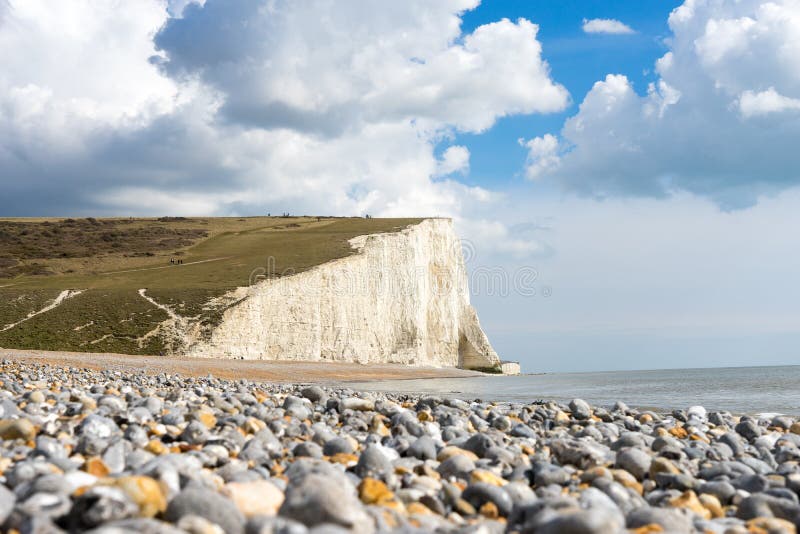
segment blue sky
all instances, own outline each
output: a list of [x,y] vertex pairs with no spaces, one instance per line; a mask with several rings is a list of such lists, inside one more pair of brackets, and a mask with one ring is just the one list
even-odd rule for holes
[[[521,181],[521,171],[527,151],[515,142],[520,139],[558,131],[566,118],[574,114],[583,97],[597,80],[601,79],[608,73],[626,74],[639,92],[644,92],[648,83],[655,79],[653,64],[667,49],[664,41],[669,35],[667,16],[680,2],[655,0],[602,2],[579,0],[526,2],[510,0],[500,0],[485,3],[463,16],[463,31],[468,33],[483,24],[505,18],[513,20],[524,18],[539,24],[538,37],[542,44],[544,57],[549,63],[553,78],[566,87],[571,95],[570,105],[562,111],[544,115],[513,116],[501,119],[488,135],[460,135],[456,139],[470,148],[471,154],[469,182],[477,184],[507,184]],[[629,35],[587,35],[582,29],[583,19],[619,19],[637,32]]]
[[528,372],[799,363],[800,239],[793,230],[800,226],[800,8],[794,0],[579,1],[575,0],[408,0],[401,2],[302,0],[142,0],[122,3],[109,0],[12,0],[0,3],[0,212],[4,216],[202,215],[249,215],[279,212],[387,216],[449,216],[477,253],[469,268],[490,267],[512,275],[522,268],[537,270],[536,296],[474,294],[473,299],[488,335],[503,357],[520,360]]

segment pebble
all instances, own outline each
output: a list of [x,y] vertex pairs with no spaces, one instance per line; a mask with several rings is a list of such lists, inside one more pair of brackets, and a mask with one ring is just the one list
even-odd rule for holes
[[635,477],[639,481],[643,480],[650,470],[652,459],[647,453],[640,449],[631,447],[623,450],[617,453],[616,462],[616,466],[626,471]]
[[284,500],[284,492],[272,483],[266,480],[255,480],[247,482],[231,482],[223,488],[222,493],[231,499],[242,514],[247,518],[260,515],[276,515]]
[[[657,525],[662,531],[675,532],[691,532],[694,530],[690,516],[675,510],[651,507],[642,507],[636,509],[628,514],[626,518],[626,526],[630,529],[639,529],[653,525]],[[657,532],[660,530],[645,530],[645,532]]]
[[2,524],[11,513],[14,508],[16,501],[16,497],[13,492],[8,489],[4,486],[0,484],[0,524]]
[[601,508],[586,510],[580,510],[569,513],[559,514],[542,524],[535,530],[536,534],[596,534],[619,533],[624,527],[624,523],[621,517],[612,510]]
[[167,520],[176,523],[186,516],[198,516],[218,525],[228,534],[239,534],[244,532],[245,517],[231,500],[212,490],[195,486],[183,490],[170,501],[164,515]]
[[794,532],[800,509],[800,422],[791,416],[748,417],[691,406],[669,412],[642,411],[618,401],[606,409],[575,399],[566,404],[544,401],[527,405],[399,394],[374,394],[337,387],[287,385],[139,373],[104,372],[0,361],[0,439],[0,526],[23,533],[72,531],[219,534],[275,534],[405,532],[531,532],[535,533],[676,532]]
[[406,452],[407,455],[421,460],[432,460],[436,459],[436,446],[434,441],[431,437],[423,435],[413,441]]
[[578,420],[583,420],[588,419],[592,416],[592,411],[590,405],[581,399],[573,399],[569,404],[569,409],[573,417]]
[[351,454],[355,452],[355,448],[350,440],[348,440],[342,437],[338,437],[325,442],[323,449],[323,453],[327,456],[333,456],[337,454]]
[[468,457],[464,455],[454,455],[441,463],[438,467],[438,473],[445,478],[451,478],[451,477],[463,479],[465,480],[469,478],[470,474],[475,468],[475,463]]
[[343,486],[340,480],[317,474],[310,474],[290,484],[286,491],[285,500],[279,511],[280,515],[300,522],[310,527],[329,523],[347,528],[359,533],[371,532],[375,529],[351,487]]
[[98,526],[113,521],[120,520],[136,516],[139,510],[136,504],[130,500],[124,492],[114,487],[96,485],[81,493],[75,500],[70,513],[70,525],[72,530],[79,529],[85,529]]
[[507,516],[510,514],[513,507],[513,503],[510,496],[498,486],[482,482],[478,482],[470,485],[464,490],[461,497],[475,507],[479,508],[488,501],[495,505],[500,515]]
[[389,460],[383,452],[375,445],[369,445],[362,453],[354,470],[355,474],[362,478],[384,478],[392,472],[392,466]]
[[300,394],[305,398],[309,400],[313,403],[319,403],[327,399],[327,395],[321,387],[317,386],[312,386],[301,389]]
[[362,411],[373,411],[375,407],[374,402],[370,400],[354,397],[349,397],[341,400],[339,404],[341,411],[349,410]]
[[113,479],[112,483],[119,488],[135,503],[139,506],[140,514],[145,517],[152,517],[157,514],[165,511],[167,504],[162,485],[157,481],[152,478],[144,476],[124,476],[119,478]]
[[191,515],[184,516],[178,521],[176,526],[180,529],[190,534],[225,534],[224,530],[218,525],[201,516]]
[[29,440],[34,438],[36,433],[34,425],[27,419],[13,419],[11,420],[0,420],[0,439],[7,440],[14,440],[18,439]]

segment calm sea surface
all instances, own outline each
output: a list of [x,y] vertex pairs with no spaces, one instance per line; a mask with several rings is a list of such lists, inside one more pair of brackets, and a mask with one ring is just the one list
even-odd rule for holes
[[778,413],[800,416],[800,366],[768,367],[693,369],[576,373],[445,379],[405,380],[347,384],[355,388],[365,390],[433,394],[470,399],[479,398],[484,400],[529,402],[541,399],[563,401],[578,397],[598,406],[610,407],[618,399],[633,407],[667,410],[701,405],[710,411],[725,410],[737,413]]

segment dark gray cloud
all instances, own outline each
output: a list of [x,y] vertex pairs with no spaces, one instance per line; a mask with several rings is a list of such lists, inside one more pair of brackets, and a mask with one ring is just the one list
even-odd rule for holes
[[209,82],[227,86],[224,74],[226,69],[237,64],[245,65],[249,62],[257,62],[264,57],[265,48],[269,46],[269,36],[266,32],[268,18],[262,14],[265,4],[259,0],[242,0],[235,2],[220,0],[207,0],[204,5],[193,3],[186,5],[180,18],[169,18],[154,38],[155,47],[169,56],[162,66],[172,76],[201,75]]

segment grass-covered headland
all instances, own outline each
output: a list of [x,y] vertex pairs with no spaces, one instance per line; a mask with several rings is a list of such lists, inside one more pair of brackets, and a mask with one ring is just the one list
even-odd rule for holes
[[[154,219],[113,218],[109,219],[0,219],[0,347],[137,354],[160,354],[176,347],[167,330],[158,327],[170,317],[170,312],[206,331],[217,322],[230,302],[218,298],[235,288],[248,285],[255,269],[267,270],[269,276],[286,276],[353,253],[348,241],[357,235],[396,231],[420,221],[416,219],[293,217],[201,218],[165,217]],[[139,292],[145,288],[147,299]]]

